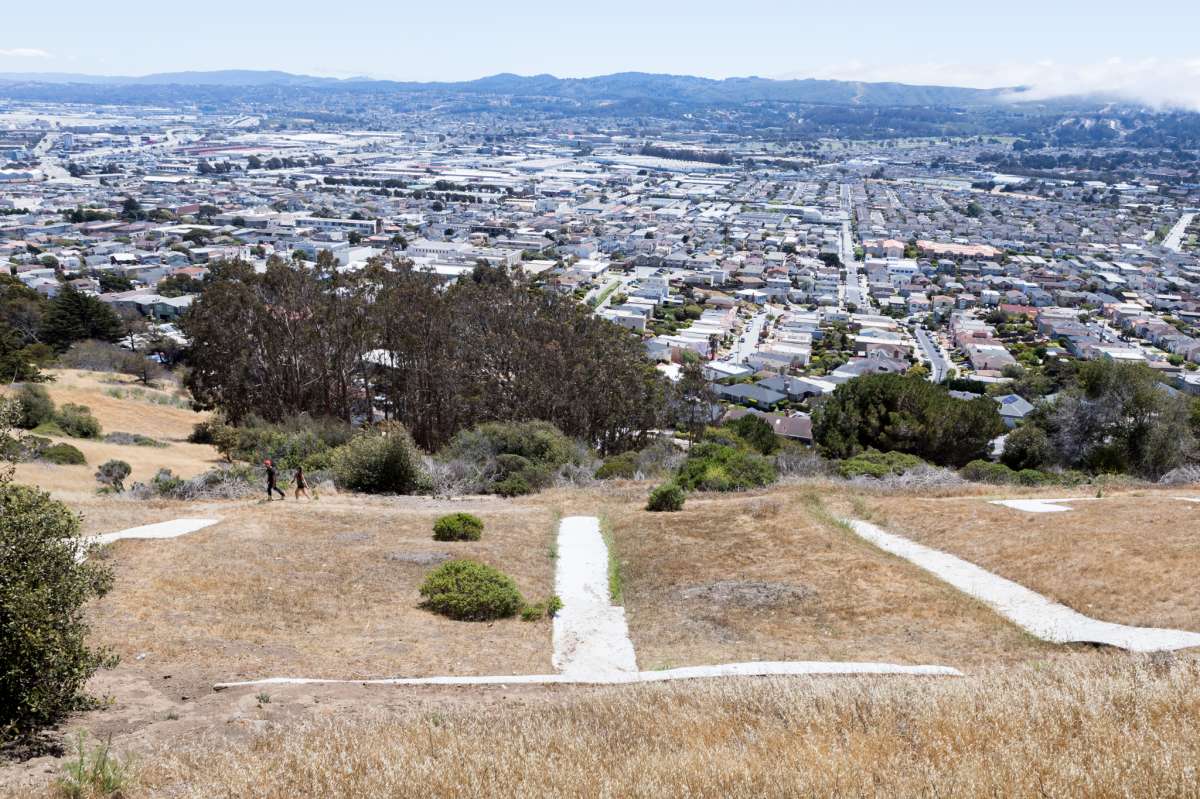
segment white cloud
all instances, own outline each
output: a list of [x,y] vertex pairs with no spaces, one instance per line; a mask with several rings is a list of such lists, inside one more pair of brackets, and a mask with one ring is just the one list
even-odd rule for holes
[[1103,94],[1160,108],[1182,108],[1200,111],[1200,59],[1128,59],[1115,58],[1089,64],[1065,64],[1048,61],[986,65],[933,62],[902,64],[870,64],[858,61],[823,67],[808,73],[795,73],[779,77],[788,78],[807,77],[874,82],[885,81],[915,84],[988,88],[1028,87],[1028,91],[1020,93],[1020,99],[1041,100],[1074,95]]
[[36,48],[20,48],[6,49],[0,48],[0,57],[17,58],[50,58],[51,54],[44,50]]

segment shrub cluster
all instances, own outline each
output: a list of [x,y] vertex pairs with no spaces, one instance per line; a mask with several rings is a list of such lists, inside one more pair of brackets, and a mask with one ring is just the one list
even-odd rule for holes
[[458,432],[438,457],[450,473],[450,480],[467,492],[496,494],[509,497],[528,494],[552,485],[558,475],[573,466],[582,466],[591,456],[550,423],[537,421],[521,422],[493,422]]
[[361,432],[347,443],[330,452],[330,462],[338,483],[348,489],[365,493],[400,494],[420,493],[428,488],[428,479],[422,468],[421,454],[406,430],[398,423],[390,423],[373,430]]
[[656,512],[673,512],[682,510],[685,500],[684,491],[675,483],[671,482],[660,485],[651,491],[646,508],[647,511]]
[[195,425],[189,439],[191,443],[210,444],[230,461],[242,461],[258,464],[269,458],[281,470],[291,470],[302,466],[310,472],[331,468],[333,450],[350,442],[356,436],[353,428],[344,422],[328,419],[311,419],[305,415],[285,423],[271,424],[252,418],[237,427],[228,425],[217,419]]
[[433,539],[439,541],[475,541],[480,540],[484,526],[482,520],[472,514],[459,512],[443,516],[437,519],[433,527]]
[[265,482],[260,470],[247,465],[236,465],[228,467],[212,469],[194,478],[186,479],[176,476],[168,469],[161,469],[149,483],[134,483],[129,493],[137,499],[152,499],[161,498],[183,500],[238,499],[261,494]]
[[512,579],[490,566],[470,560],[452,560],[440,565],[427,576],[419,589],[424,607],[452,619],[470,621],[485,621],[514,616],[525,605],[515,583]]
[[959,473],[962,478],[969,481],[1001,485],[1012,485],[1033,486],[1067,484],[1079,482],[1079,476],[1068,473],[1060,474],[1032,469],[1015,470],[1004,464],[980,460],[975,460],[960,469]]
[[46,389],[40,385],[27,383],[20,386],[15,395],[19,408],[20,417],[17,424],[20,428],[28,430],[36,428],[53,420],[55,412],[55,406]]
[[890,475],[900,475],[925,464],[920,458],[913,455],[894,451],[882,453],[872,449],[841,461],[837,465],[837,474],[847,480],[862,476],[880,479]]
[[72,445],[64,443],[46,443],[48,444],[36,452],[36,459],[57,465],[86,465],[86,459],[82,451]]
[[693,446],[687,459],[680,468],[676,479],[679,486],[687,490],[722,491],[737,491],[766,486],[773,482],[777,477],[774,467],[767,458],[750,450],[711,441],[704,441]]
[[53,423],[67,435],[75,438],[96,439],[100,437],[102,431],[100,423],[91,413],[90,408],[82,405],[68,403],[61,406],[54,416]]
[[676,470],[685,458],[684,454],[668,437],[659,437],[641,450],[626,452],[606,458],[595,473],[595,478],[600,480],[623,479],[639,479],[667,475]]

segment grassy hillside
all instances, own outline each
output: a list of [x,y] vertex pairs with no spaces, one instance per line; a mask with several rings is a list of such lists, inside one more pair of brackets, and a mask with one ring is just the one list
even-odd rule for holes
[[[89,690],[110,700],[73,718],[55,734],[69,746],[78,732],[111,744],[115,757],[133,766],[123,780],[121,797],[464,796],[1182,796],[1196,793],[1191,765],[1200,755],[1200,661],[1193,652],[1151,656],[1044,643],[917,567],[881,552],[848,532],[837,518],[855,516],[961,555],[1101,619],[1200,630],[1194,551],[1200,551],[1200,504],[1173,499],[1196,491],[1117,491],[1062,514],[1030,514],[989,504],[997,487],[965,486],[885,492],[841,482],[801,481],[743,494],[693,494],[681,513],[645,512],[648,483],[617,481],[520,498],[369,497],[324,491],[316,500],[147,501],[95,494],[94,468],[114,447],[143,480],[162,464],[189,475],[217,460],[212,449],[182,442],[199,415],[89,374],[61,371],[48,389],[55,401],[88,404],[106,429],[149,435],[169,444],[160,449],[72,441],[88,452],[88,467],[21,465],[18,479],[47,486],[83,515],[88,533],[192,516],[221,522],[180,539],[118,541],[100,554],[117,574],[114,590],[89,608],[93,644],[112,648],[122,662],[93,678]],[[418,585],[444,558],[469,557],[502,569],[531,602],[554,592],[557,519],[578,514],[599,516],[612,541],[631,638],[642,671],[735,661],[844,660],[953,666],[963,678],[863,677],[729,678],[716,681],[610,687],[547,685],[446,686],[276,685],[213,690],[215,683],[280,676],[358,679],[399,676],[537,674],[553,670],[551,621],[453,622],[419,608]],[[63,796],[53,783],[67,760],[47,756],[0,766],[0,796]],[[486,523],[479,542],[434,542],[432,521],[451,511],[470,511]]]

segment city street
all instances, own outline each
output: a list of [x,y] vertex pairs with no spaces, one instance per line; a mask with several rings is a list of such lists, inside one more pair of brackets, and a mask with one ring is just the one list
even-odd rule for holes
[[929,364],[930,374],[929,378],[931,382],[939,383],[947,377],[952,366],[941,348],[937,343],[932,333],[917,325],[914,329],[916,339],[921,350],[924,360]]

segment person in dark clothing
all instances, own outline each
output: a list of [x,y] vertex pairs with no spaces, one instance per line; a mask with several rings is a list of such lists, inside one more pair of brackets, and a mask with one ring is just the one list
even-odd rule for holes
[[302,465],[298,466],[294,475],[294,496],[297,501],[302,494],[306,499],[310,499],[307,489],[307,484]]
[[272,461],[268,459],[264,461],[267,479],[267,501],[273,500],[273,492],[278,493],[281,499],[286,499],[286,495],[277,485],[277,472]]

